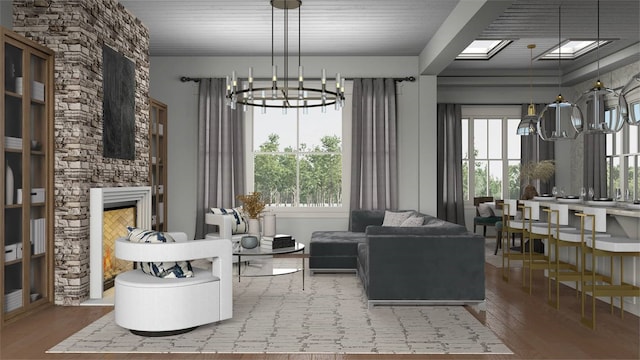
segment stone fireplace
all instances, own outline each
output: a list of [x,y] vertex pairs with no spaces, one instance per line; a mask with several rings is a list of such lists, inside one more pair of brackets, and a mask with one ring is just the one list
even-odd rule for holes
[[[86,0],[80,1],[50,0],[47,7],[34,7],[32,0],[13,0],[13,30],[18,33],[50,48],[55,52],[54,74],[55,82],[54,137],[55,155],[53,172],[55,212],[54,227],[54,302],[59,305],[78,305],[102,292],[102,258],[98,257],[98,272],[91,268],[92,251],[96,251],[90,240],[92,229],[90,217],[94,215],[93,202],[90,206],[90,190],[97,188],[116,188],[143,187],[149,185],[149,32],[140,20],[115,0]],[[103,49],[105,45],[135,63],[135,126],[134,130],[135,155],[133,160],[115,158],[104,156],[103,129]],[[137,222],[142,227],[150,228],[150,211],[137,208]],[[100,273],[99,290],[93,289],[94,272]]]
[[90,191],[90,293],[90,299],[102,299],[104,288],[104,265],[105,257],[103,244],[104,232],[103,234],[104,214],[105,210],[115,207],[133,205],[136,210],[136,226],[142,228],[147,229],[151,229],[151,187],[147,186],[139,187],[127,187],[93,188]]

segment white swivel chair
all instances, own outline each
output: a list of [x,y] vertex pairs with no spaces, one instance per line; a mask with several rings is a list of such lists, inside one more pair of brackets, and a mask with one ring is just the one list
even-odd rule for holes
[[120,259],[137,262],[168,262],[192,260],[205,258],[212,261],[210,269],[193,268],[193,278],[160,278],[145,273],[138,269],[131,270],[117,275],[115,282],[115,322],[120,326],[130,330],[134,333],[145,336],[164,336],[189,331],[198,326],[232,318],[232,247],[230,239],[188,241],[185,233],[169,233],[177,242],[169,243],[145,243],[131,242],[124,238],[116,240],[115,256]]

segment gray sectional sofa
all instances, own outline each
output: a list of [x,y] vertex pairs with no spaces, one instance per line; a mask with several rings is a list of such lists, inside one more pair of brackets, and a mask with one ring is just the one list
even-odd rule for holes
[[361,280],[370,305],[391,304],[484,304],[485,294],[484,262],[484,238],[467,231],[465,227],[437,219],[432,216],[418,213],[414,214],[425,218],[422,226],[404,227],[381,226],[385,215],[385,210],[354,210],[351,215],[350,231],[317,231],[313,233],[310,243],[309,267],[312,274],[323,272],[356,272]]

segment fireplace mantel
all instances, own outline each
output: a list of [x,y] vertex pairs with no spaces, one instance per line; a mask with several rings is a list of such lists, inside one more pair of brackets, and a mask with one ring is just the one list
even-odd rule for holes
[[103,248],[102,244],[103,236],[103,219],[105,207],[110,207],[114,205],[136,202],[136,226],[145,229],[151,229],[151,216],[152,212],[151,207],[151,187],[147,186],[139,187],[126,187],[90,188],[90,288],[90,299],[101,299],[103,295]]

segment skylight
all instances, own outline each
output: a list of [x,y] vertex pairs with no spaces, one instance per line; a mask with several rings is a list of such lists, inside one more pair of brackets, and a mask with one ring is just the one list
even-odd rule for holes
[[[567,40],[561,44],[560,48],[554,47],[539,58],[543,60],[557,60],[561,55],[561,59],[568,59],[573,60],[597,48],[597,40]],[[600,47],[611,42],[611,40],[600,40]]]
[[456,60],[466,60],[470,59],[477,60],[488,60],[509,44],[512,40],[501,40],[475,40],[462,51],[456,58]]

